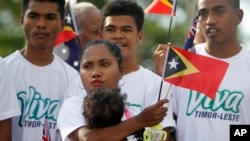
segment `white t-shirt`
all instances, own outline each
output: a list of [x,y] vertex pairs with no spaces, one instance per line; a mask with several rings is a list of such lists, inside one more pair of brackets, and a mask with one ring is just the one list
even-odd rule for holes
[[16,51],[4,59],[7,65],[11,78],[14,82],[14,85],[19,103],[21,107],[21,116],[12,119],[12,125],[12,141],[31,141],[42,140],[43,130],[43,126],[45,121],[45,117],[47,116],[50,135],[52,141],[61,141],[60,135],[56,132],[57,120],[58,112],[67,91],[68,87],[70,83],[75,77],[79,77],[79,73],[67,64],[61,59],[55,55],[52,63],[43,67],[37,66],[33,64],[28,61],[21,55],[19,51]]
[[[126,75],[120,80],[120,84],[125,84],[121,88],[122,93],[126,93],[127,97],[125,104],[131,116],[131,117],[138,114],[145,108],[156,103],[158,100],[159,91],[160,91],[161,78],[152,72],[142,67],[140,67],[137,71],[130,73]],[[83,110],[82,108],[84,96],[87,94],[82,92],[83,88],[79,90],[80,95],[76,94],[70,97],[70,98],[66,99],[61,108],[58,117],[58,126],[60,130],[61,135],[64,141],[68,141],[67,136],[75,130],[80,127],[86,125],[84,118],[82,114]],[[163,127],[175,127],[175,121],[171,119],[172,113],[168,112],[168,116],[166,117],[162,123]],[[165,82],[163,84],[161,96],[162,98],[166,95],[169,84]],[[123,120],[127,119],[124,115]],[[171,111],[171,107],[168,107],[170,111]],[[171,105],[173,104],[168,104]]]
[[[250,104],[250,79],[249,75],[250,73],[250,51],[243,47],[241,51],[236,55],[232,57],[225,59],[219,59],[225,61],[229,63],[229,67],[221,84],[217,92],[214,100],[210,99],[203,94],[199,94],[198,92],[176,87],[172,89],[173,110],[177,117],[177,123],[176,132],[177,140],[182,141],[229,141],[230,135],[230,125],[235,124],[250,124],[250,114],[249,110]],[[196,53],[211,57],[205,50],[204,44],[196,46]]]
[[8,70],[7,70],[6,66],[1,57],[0,58],[0,95],[0,121],[3,120],[20,115],[20,107],[18,103],[18,101],[16,95],[15,88],[14,90],[13,84],[9,76]]
[[70,82],[69,88],[67,92],[67,94],[65,98],[66,100],[68,97],[80,95],[85,95],[86,93],[86,92],[83,86],[80,75],[79,77],[74,78],[71,83]]

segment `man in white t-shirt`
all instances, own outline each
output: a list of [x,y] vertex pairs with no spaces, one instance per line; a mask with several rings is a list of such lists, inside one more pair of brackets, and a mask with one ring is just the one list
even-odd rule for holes
[[1,57],[0,58],[0,91],[1,89],[0,98],[0,135],[1,141],[10,141],[11,139],[11,118],[16,116],[20,115],[20,108],[16,95],[15,89],[14,89],[12,81],[9,76],[6,66]]
[[250,124],[250,114],[249,110],[250,104],[250,89],[249,85],[250,81],[250,50],[246,48],[238,42],[237,33],[237,28],[243,18],[243,11],[240,7],[240,0],[198,0],[197,9],[198,7],[198,19],[200,30],[205,38],[206,42],[195,46],[195,53],[227,62],[229,66],[219,87],[215,95],[215,99],[211,99],[203,94],[194,90],[179,87],[175,87],[171,90],[173,111],[176,116],[177,125],[176,126],[176,140],[181,141],[230,141],[230,126],[235,125]]
[[197,6],[199,19],[200,29],[206,39],[206,43],[195,45],[195,53],[228,62],[229,66],[221,83],[216,93],[215,99],[211,99],[196,91],[177,87],[172,90],[173,102],[173,110],[177,118],[176,139],[182,141],[222,141],[226,141],[230,140],[230,125],[237,124],[250,124],[250,112],[248,112],[250,105],[250,90],[249,86],[250,80],[249,73],[250,75],[250,51],[242,46],[238,41],[237,34],[237,28],[243,18],[243,11],[240,7],[240,0],[198,0]]
[[64,23],[64,0],[52,0],[48,1],[38,0],[23,0],[23,14],[20,19],[20,22],[26,38],[26,44],[24,48],[15,52],[4,58],[11,80],[13,80],[17,98],[18,98],[21,110],[21,115],[12,119],[12,141],[31,141],[42,140],[43,137],[53,141],[62,141],[56,130],[58,112],[67,90],[70,83],[75,77],[79,77],[79,73],[57,56],[53,54],[54,43],[59,33],[63,29]]
[[[101,37],[104,39],[115,43],[121,47],[122,53],[124,60],[124,75],[120,82],[121,92],[127,94],[125,105],[126,109],[125,110],[124,123],[127,127],[114,126],[111,128],[112,132],[105,132],[105,129],[99,130],[98,134],[94,132],[95,137],[103,138],[112,140],[113,135],[123,140],[124,132],[135,132],[139,125],[131,125],[130,119],[138,115],[149,106],[155,104],[158,100],[162,80],[159,76],[139,65],[136,60],[136,52],[138,47],[141,43],[143,38],[143,33],[142,28],[144,20],[144,13],[143,8],[139,6],[136,2],[119,0],[107,4],[103,7],[101,15]],[[74,83],[69,92],[71,96],[63,104],[58,117],[58,123],[61,135],[64,141],[72,139],[76,140],[80,140],[84,138],[88,138],[85,133],[81,133],[83,132],[86,124],[82,115],[82,104],[85,93],[79,77],[79,80],[74,81]],[[173,120],[169,120],[172,115],[171,111],[171,107],[168,107],[169,111],[166,118],[162,122],[163,128],[168,127],[164,125],[169,125],[169,127],[175,127],[175,123]],[[169,85],[165,81],[163,83],[160,100],[166,96]],[[127,140],[133,140],[134,138],[130,136]],[[127,130],[122,128],[128,128]],[[148,123],[143,123],[144,125]]]

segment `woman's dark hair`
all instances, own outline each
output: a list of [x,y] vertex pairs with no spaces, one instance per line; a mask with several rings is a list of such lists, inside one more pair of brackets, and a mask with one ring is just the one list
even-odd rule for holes
[[117,58],[118,62],[119,69],[120,68],[122,68],[123,59],[122,56],[121,49],[115,44],[109,41],[104,40],[100,39],[96,39],[94,40],[93,40],[87,43],[81,50],[80,56],[80,60],[79,62],[81,63],[85,50],[90,47],[94,45],[102,44],[103,45],[112,53],[110,54],[114,54],[112,55]]
[[137,1],[127,0],[117,0],[110,2],[103,6],[102,10],[101,11],[101,29],[103,29],[105,19],[109,16],[130,16],[134,18],[137,28],[137,30],[138,32],[142,30],[143,25],[144,21],[144,11],[142,7],[135,2]]
[[65,0],[23,0],[22,11],[24,16],[26,10],[28,9],[29,3],[31,1],[46,2],[56,3],[58,6],[58,12],[60,13],[61,19],[64,19],[64,14]]

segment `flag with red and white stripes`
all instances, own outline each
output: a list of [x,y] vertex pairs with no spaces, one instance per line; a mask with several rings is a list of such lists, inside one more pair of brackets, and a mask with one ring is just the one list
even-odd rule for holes
[[43,130],[42,141],[51,141],[50,136],[48,124],[48,120],[46,116],[45,118],[43,128]]

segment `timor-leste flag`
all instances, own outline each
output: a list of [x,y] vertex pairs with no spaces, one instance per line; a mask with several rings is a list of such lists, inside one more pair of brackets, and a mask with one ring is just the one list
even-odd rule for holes
[[72,12],[69,0],[67,3],[66,1],[65,8],[65,14],[64,14],[66,22],[64,27],[63,29],[58,36],[55,42],[55,46],[61,43],[63,43],[69,41],[74,38],[78,35],[78,32],[76,26],[75,20],[73,15]]
[[168,54],[166,58],[166,62],[164,72],[164,80],[174,85],[190,89],[195,90],[204,94],[212,99],[214,99],[215,96],[217,91],[229,65],[229,64],[223,61],[204,56],[190,52],[180,48],[176,47],[169,47]]
[[176,0],[155,0],[145,9],[145,13],[158,14],[163,14],[174,15],[173,13],[175,12],[176,2]]

